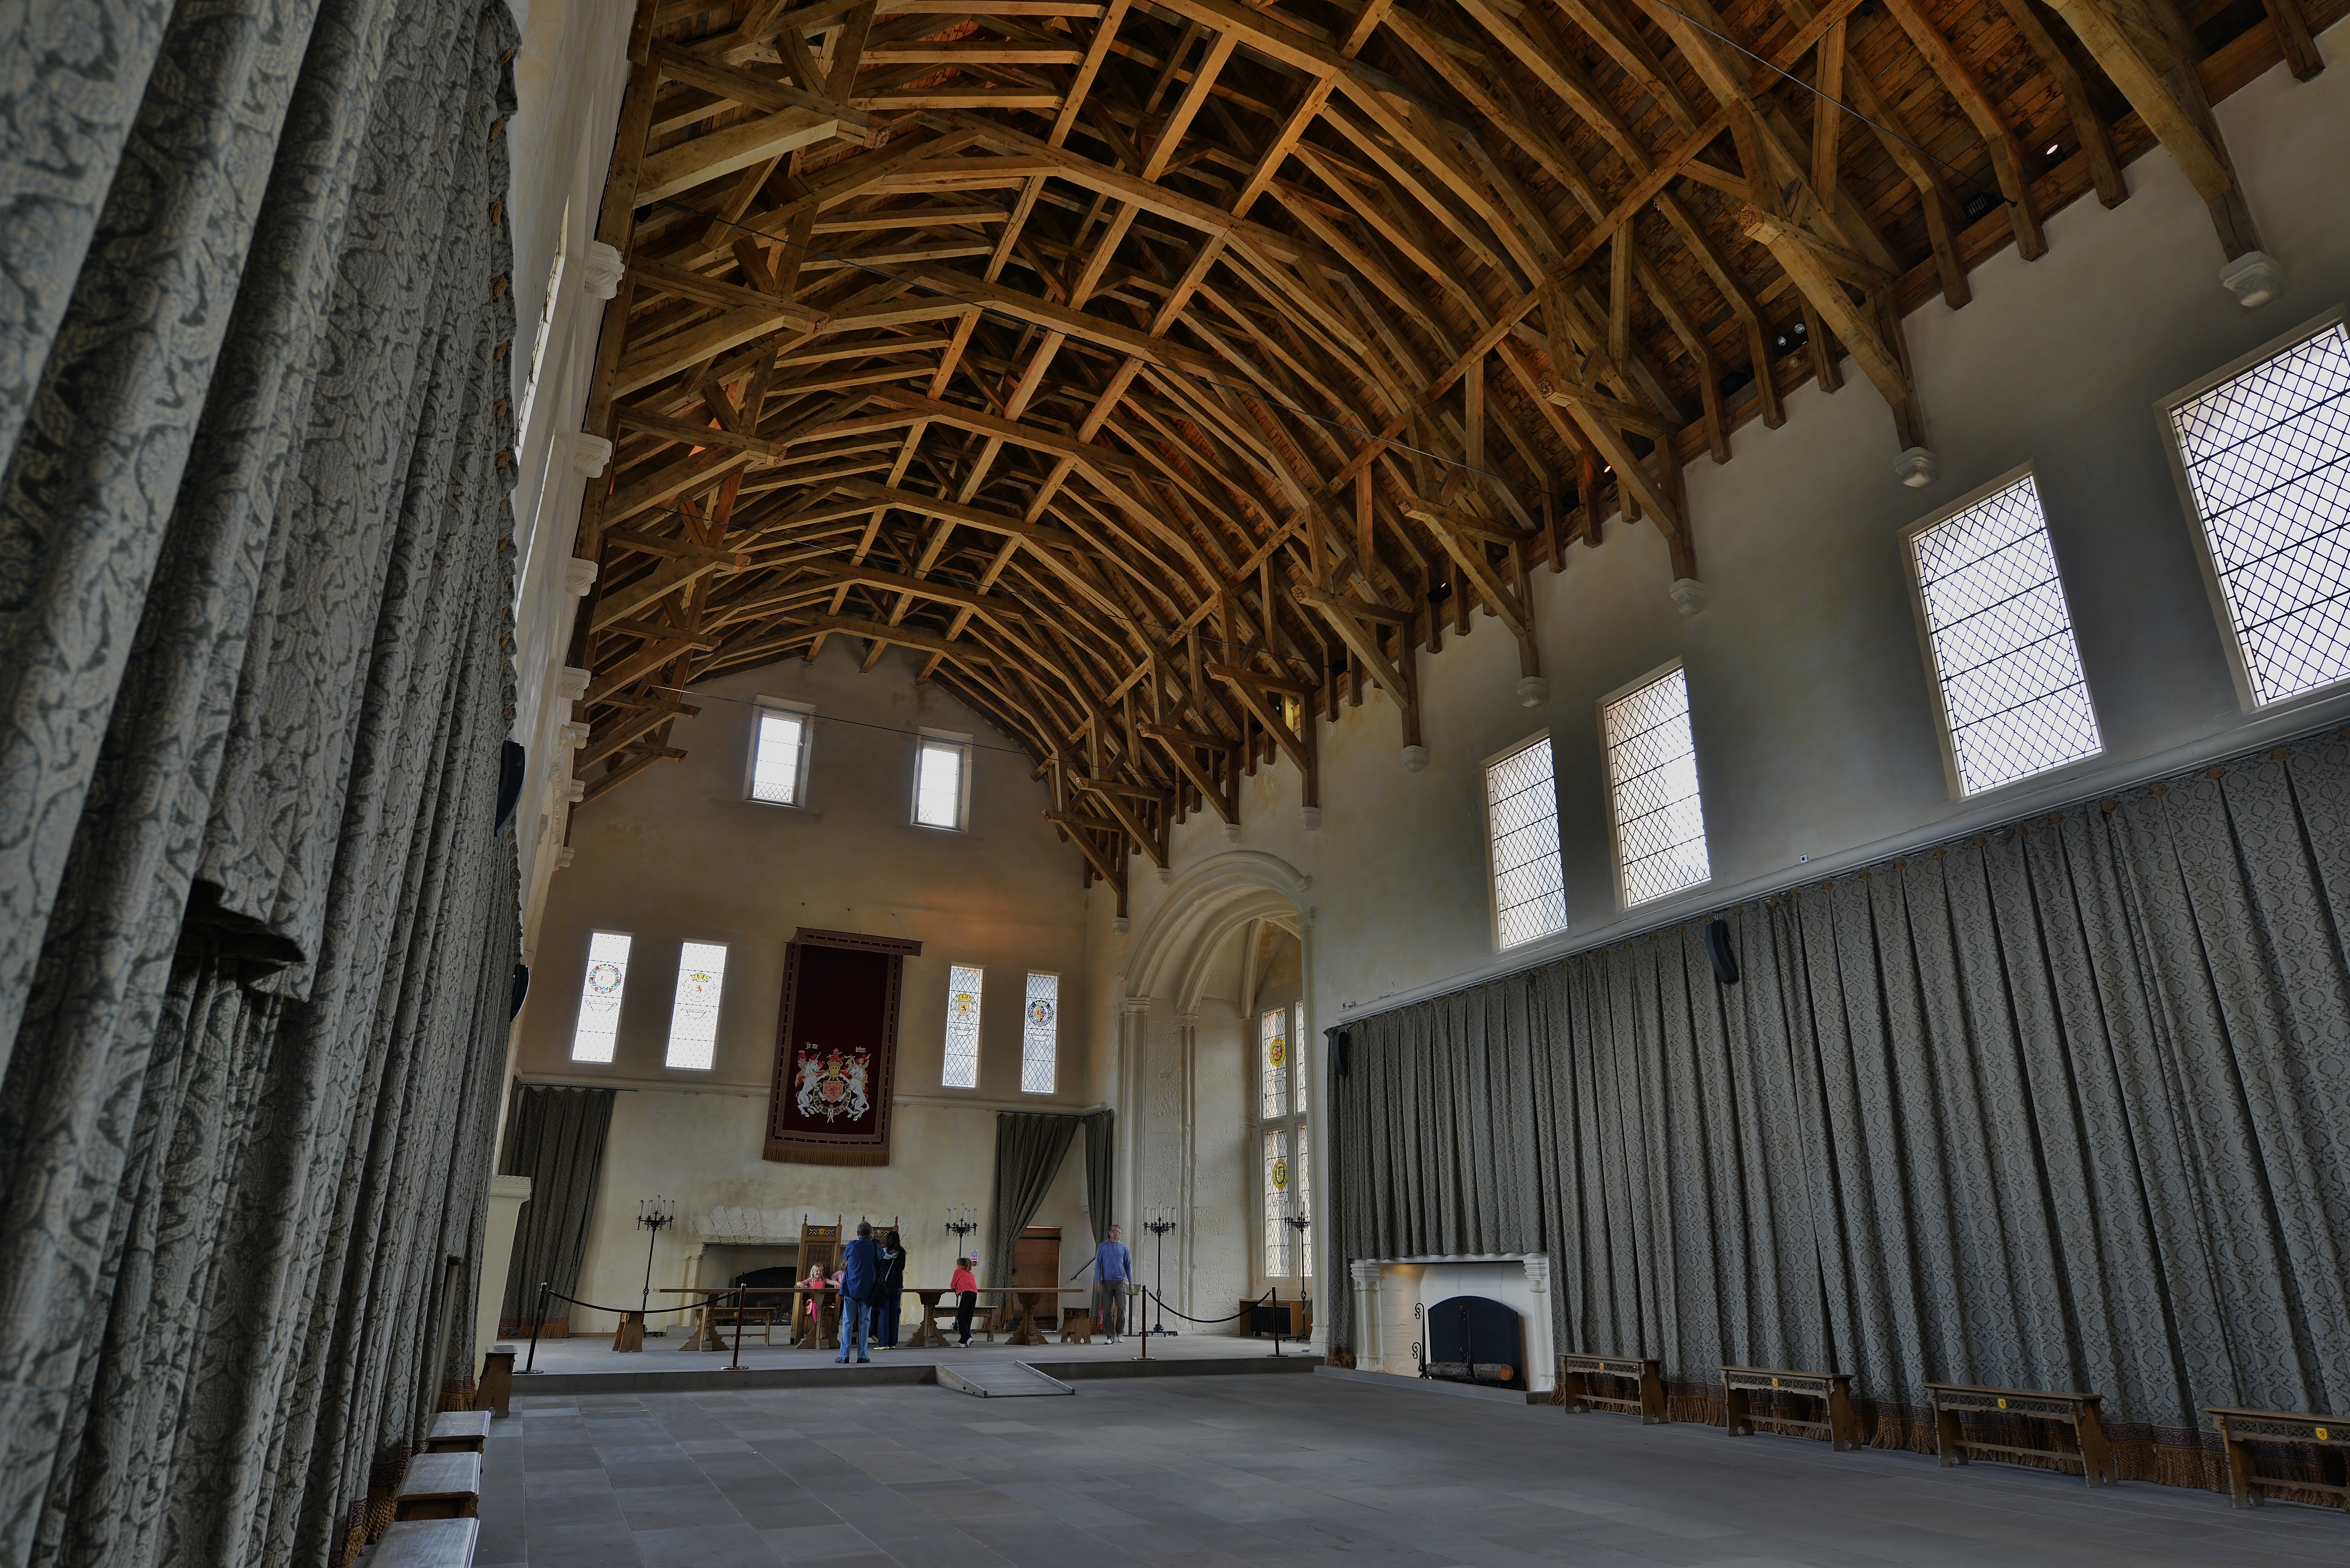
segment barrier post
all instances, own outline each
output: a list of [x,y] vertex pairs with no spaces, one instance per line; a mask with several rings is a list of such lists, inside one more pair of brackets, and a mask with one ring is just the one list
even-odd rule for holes
[[733,1293],[736,1304],[733,1352],[728,1371],[741,1371],[740,1355],[744,1304],[744,1289],[738,1286]]
[[528,1373],[535,1372],[535,1355],[548,1293],[551,1291],[551,1282],[543,1282],[536,1307],[528,1357],[524,1372]]

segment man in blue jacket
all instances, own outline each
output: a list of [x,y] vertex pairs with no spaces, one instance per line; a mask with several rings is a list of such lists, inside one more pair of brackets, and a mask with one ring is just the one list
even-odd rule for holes
[[859,1220],[856,1238],[847,1244],[838,1283],[841,1301],[839,1364],[848,1363],[852,1343],[858,1364],[868,1364],[873,1298],[879,1277],[879,1261],[869,1221]]

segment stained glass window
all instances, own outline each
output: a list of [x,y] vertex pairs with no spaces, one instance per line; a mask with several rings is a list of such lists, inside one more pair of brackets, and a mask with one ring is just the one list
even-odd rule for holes
[[1266,1131],[1263,1136],[1263,1168],[1265,1274],[1274,1278],[1290,1276],[1290,1244],[1293,1230],[1285,1221],[1293,1200],[1289,1129],[1280,1128]]
[[1488,764],[1484,772],[1498,946],[1506,949],[1565,929],[1567,924],[1559,844],[1552,742],[1547,733]]
[[793,805],[804,805],[806,755],[811,715],[802,711],[764,706],[759,712],[755,728],[751,798],[766,803]]
[[2170,411],[2172,431],[2252,704],[2268,704],[2350,677],[2350,337],[2338,320],[2262,362],[2176,405]]
[[628,933],[592,932],[572,1053],[574,1062],[612,1063],[632,939]]
[[682,945],[665,1064],[671,1068],[707,1069],[712,1066],[719,1013],[728,950],[725,944],[686,941]]
[[1027,976],[1023,1026],[1022,1092],[1048,1095],[1055,1091],[1056,1078],[1058,982],[1055,975],[1033,973]]
[[919,747],[914,818],[919,825],[958,829],[962,826],[962,776],[968,747],[951,740],[924,739]]
[[1708,880],[1711,877],[1684,670],[1676,662],[1669,670],[1607,702],[1603,713],[1621,898],[1627,908]]
[[[1310,1151],[1304,1123],[1296,1127],[1295,1158],[1295,1213],[1311,1218],[1312,1210],[1312,1189],[1310,1177]],[[1309,1233],[1296,1233],[1292,1227],[1295,1241],[1295,1254],[1298,1272],[1301,1278],[1312,1277],[1312,1249],[1308,1241]]]
[[1997,492],[1908,536],[1939,702],[1962,795],[1975,794],[2099,753],[2101,742],[2033,477],[2027,473]]
[[1265,1011],[1260,1018],[1261,1066],[1261,1116],[1268,1118],[1288,1116],[1290,1064],[1288,1030],[1289,1010],[1284,1007]]
[[942,1083],[946,1087],[974,1088],[977,1085],[983,975],[980,966],[951,965],[948,991]]
[[1307,1112],[1307,1076],[1302,1047],[1304,1036],[1303,1000],[1292,1005],[1290,1023],[1291,1055],[1295,1064],[1293,1077],[1293,1106],[1295,1114],[1302,1116]]

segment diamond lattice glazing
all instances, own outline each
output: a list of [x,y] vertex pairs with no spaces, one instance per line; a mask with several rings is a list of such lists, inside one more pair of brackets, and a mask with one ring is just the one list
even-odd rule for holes
[[2267,704],[2350,676],[2350,345],[2342,324],[2336,324],[2178,406],[2171,412],[2174,434],[2255,702]]
[[2099,753],[2101,742],[2035,484],[2029,475],[1910,537],[1910,548],[1925,613],[1937,681],[1963,794],[1972,794]]
[[1711,873],[1690,721],[1685,672],[1679,668],[1607,705],[1604,714],[1622,896],[1627,908],[1709,879]]
[[951,965],[942,1066],[942,1085],[950,1087],[972,1088],[977,1086],[979,1041],[983,993],[983,971],[977,966]]
[[728,950],[726,945],[689,941],[681,943],[680,965],[665,1064],[671,1068],[708,1069],[713,1065],[716,1035]]
[[1504,950],[1566,928],[1552,743],[1546,736],[1487,766],[1486,782],[1499,943]]
[[1024,1093],[1050,1094],[1055,1091],[1057,1059],[1057,975],[1032,973],[1027,976],[1024,1017],[1022,1088]]

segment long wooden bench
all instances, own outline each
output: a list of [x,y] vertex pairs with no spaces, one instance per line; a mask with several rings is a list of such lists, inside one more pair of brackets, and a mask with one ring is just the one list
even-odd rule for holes
[[474,1518],[399,1521],[389,1526],[368,1559],[369,1568],[471,1568],[478,1546],[480,1521]]
[[1827,1419],[1814,1422],[1767,1412],[1761,1418],[1776,1424],[1826,1435],[1835,1452],[1862,1449],[1857,1418],[1850,1396],[1851,1374],[1723,1366],[1720,1369],[1724,1382],[1727,1428],[1730,1436],[1753,1435],[1755,1429],[1750,1395],[1762,1392],[1800,1396],[1821,1401]]
[[468,1453],[421,1453],[411,1459],[394,1497],[394,1521],[477,1518],[483,1468],[483,1454]]
[[[2234,1505],[2239,1509],[2262,1505],[2264,1490],[2298,1489],[2333,1495],[2350,1510],[2350,1481],[2345,1479],[2350,1457],[2350,1423],[2324,1414],[2226,1407],[2204,1407],[2220,1435],[2226,1455]],[[2314,1445],[2322,1480],[2297,1480],[2263,1476],[2256,1471],[2249,1443]]]
[[[2100,1417],[2101,1396],[2089,1393],[2027,1390],[1928,1382],[1926,1386],[1934,1413],[1938,1458],[1943,1466],[1964,1465],[1975,1453],[2013,1459],[2034,1458],[2082,1464],[2086,1486],[2113,1486],[2116,1481]],[[2070,1449],[1977,1441],[1964,1438],[1959,1416],[1968,1413],[2052,1422],[2071,1428],[2076,1448]]]
[[486,1410],[443,1412],[437,1416],[424,1444],[425,1452],[481,1452],[484,1450],[491,1417]]
[[[1645,1424],[1666,1424],[1669,1420],[1660,1360],[1581,1353],[1563,1353],[1558,1355],[1557,1389],[1568,1414],[1599,1407],[1639,1415]],[[1589,1380],[1598,1378],[1629,1381],[1635,1385],[1635,1397],[1598,1394],[1592,1389]]]

